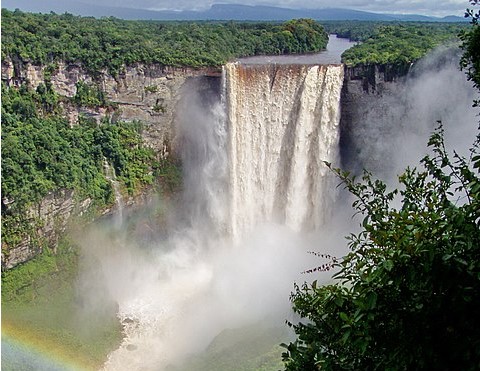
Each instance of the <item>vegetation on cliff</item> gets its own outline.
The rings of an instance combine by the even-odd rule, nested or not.
[[[349,21],[347,22],[328,22],[323,25],[329,33],[334,33],[341,37],[348,38],[353,41],[362,42],[343,53],[342,61],[349,66],[372,64],[382,64],[407,65],[421,58],[434,48],[440,45],[451,42],[458,42],[460,32],[468,27],[468,24],[458,23],[414,23],[406,22],[395,24],[388,22],[361,22]]]
[[[132,193],[145,185],[152,184],[156,175],[169,171],[169,164],[165,162],[160,163],[153,150],[144,146],[141,137],[142,124],[138,123],[112,122],[105,120],[100,126],[94,121],[84,117],[80,117],[78,124],[71,126],[63,116],[60,101],[68,99],[58,96],[47,82],[34,90],[23,84],[19,89],[2,87],[2,234],[2,252],[8,254],[8,250],[28,234],[32,233],[34,227],[26,211],[49,193],[62,189],[73,189],[77,199],[92,198],[94,206],[101,207],[111,204],[114,200],[112,186],[105,176],[103,167],[105,161],[112,165],[118,178],[127,192]]]
[[[480,133],[475,139],[468,158],[448,154],[444,145],[442,125],[440,125],[429,141],[432,153],[421,160],[421,170],[409,169],[399,177],[399,188],[388,192],[386,184],[365,173],[361,181],[357,181],[347,173],[334,169],[347,190],[355,196],[354,208],[363,218],[362,231],[349,237],[350,253],[340,259],[327,257],[331,260],[318,270],[337,268],[333,284],[319,286],[316,281],[296,288],[291,297],[295,311],[307,321],[291,324],[298,336],[296,341],[285,346],[284,360],[287,370],[428,370],[432,369],[453,370],[477,370],[480,364],[480,319],[475,315],[480,305]],[[465,62],[470,77],[478,88],[478,54],[474,50],[478,34],[478,14],[465,38]]]
[[[157,63],[169,66],[189,66],[193,67],[218,66],[235,57],[263,54],[303,53],[322,50],[326,47],[328,40],[327,34],[319,24],[311,20],[305,19],[292,20],[282,24],[262,23],[161,22],[145,21],[127,21],[114,18],[96,18],[74,16],[70,14],[34,14],[2,9],[2,59],[8,56],[15,60],[30,61],[35,64],[46,64],[56,61],[79,62],[93,75],[106,68],[113,75],[117,74],[122,66],[140,62],[148,64]]]

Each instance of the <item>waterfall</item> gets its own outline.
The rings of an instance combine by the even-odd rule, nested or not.
[[[116,228],[120,228],[122,224],[123,220],[123,199],[120,190],[119,184],[116,178],[115,170],[108,162],[105,157],[103,161],[104,172],[107,179],[111,184],[114,192],[115,202],[116,208],[114,216],[114,225]]]
[[[227,145],[227,130],[226,126],[224,94],[225,89],[224,78],[195,77],[187,80],[182,89],[180,102],[177,106],[176,119],[176,148],[181,157],[183,166],[183,182],[185,190],[183,194],[182,217],[183,223],[199,232],[208,231],[209,237],[225,235],[227,219],[228,170]]]
[[[339,104],[343,75],[343,65],[256,65],[226,64],[222,80],[205,76],[188,79],[183,88],[176,115],[175,146],[182,159],[184,174],[184,195],[175,210],[179,217],[164,244],[141,251],[116,247],[114,255],[109,251],[99,258],[108,270],[107,289],[118,304],[118,315],[124,325],[125,337],[120,347],[109,355],[104,370],[154,370],[175,369],[192,354],[202,352],[215,337],[226,328],[240,328],[260,323],[281,327],[292,308],[288,299],[292,284],[310,264],[308,250],[318,248],[318,240],[307,233],[321,226],[331,206],[333,177],[322,161],[337,162],[339,137]],[[95,247],[94,252],[98,256],[103,249]]]
[[[246,65],[231,63],[226,65],[230,172],[229,171],[231,229],[232,235],[237,239],[259,223],[273,221],[284,224],[297,231],[317,229],[323,222],[330,204],[328,188],[331,181],[331,176],[322,161],[334,162],[338,159],[340,94],[343,80],[343,65]]]

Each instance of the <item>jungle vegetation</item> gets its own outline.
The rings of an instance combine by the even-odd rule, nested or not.
[[[141,62],[146,64],[155,63],[171,66],[188,66],[192,67],[219,66],[236,57],[263,54],[278,54],[301,53],[319,51],[327,47],[328,35],[318,23],[307,19],[292,20],[281,24],[269,23],[203,22],[179,22],[129,21],[112,18],[97,19],[90,17],[82,17],[69,14],[34,14],[2,9],[2,58],[9,57],[38,64],[47,64],[57,61],[80,62],[93,76],[106,68],[111,75],[116,75],[122,66]]]
[[[327,22],[322,24],[328,32],[336,34],[340,37],[347,38],[353,41],[359,41],[359,44],[344,52],[342,56],[342,61],[349,66],[376,64],[388,64],[403,65],[412,63],[426,55],[432,49],[443,44],[460,42],[459,34],[470,26],[464,23],[441,23],[407,22],[398,23],[384,22],[361,22],[349,21],[347,22]]]
[[[171,165],[159,160],[153,150],[144,146],[141,138],[142,124],[137,122],[112,122],[107,119],[100,125],[94,120],[84,116],[79,118],[78,124],[71,126],[62,113],[60,101],[68,98],[58,96],[48,82],[39,86],[34,90],[24,83],[19,89],[2,86],[2,249],[4,253],[28,232],[28,226],[32,223],[27,220],[26,211],[49,193],[64,189],[73,189],[77,199],[91,198],[96,206],[101,208],[114,202],[112,186],[105,176],[103,168],[105,161],[112,165],[126,192],[133,193],[140,188],[153,183],[155,177]],[[75,96],[72,101],[83,99]]]

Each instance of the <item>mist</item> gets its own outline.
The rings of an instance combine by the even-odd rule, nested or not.
[[[445,130],[445,141],[447,150],[452,153],[453,149],[465,157],[475,138],[478,125],[477,111],[471,107],[477,93],[459,67],[461,51],[458,47],[443,48],[434,51],[412,66],[406,78],[394,83],[387,83],[383,91],[366,96],[351,129],[348,153],[342,160],[344,165],[351,171],[358,174],[365,168],[377,177],[394,185],[407,166],[419,168],[420,161],[429,151],[427,144],[430,136],[441,121]]]
[[[284,321],[294,319],[289,298],[294,282],[301,284],[305,281],[329,282],[333,272],[301,273],[327,262],[307,253],[313,251],[340,257],[347,252],[345,236],[358,229],[359,222],[352,218],[351,199],[338,188],[324,189],[335,201],[321,228],[298,232],[287,226],[269,221],[257,223],[237,241],[228,237],[229,200],[228,185],[229,168],[227,127],[225,123],[224,79],[194,78],[187,82],[178,108],[175,147],[184,164],[184,191],[170,203],[159,198],[150,208],[168,210],[167,226],[156,226],[150,217],[137,210],[135,218],[127,216],[121,229],[100,223],[92,227],[78,239],[82,247],[84,264],[78,282],[78,289],[85,311],[101,312],[106,307],[115,307],[126,335],[120,348],[111,353],[105,365],[105,370],[178,370],[190,356],[204,351],[221,331],[253,326],[286,328],[285,342],[289,337]],[[408,165],[416,165],[421,157],[427,153],[426,142],[438,119],[445,124],[447,142],[451,149],[468,148],[474,138],[478,118],[471,106],[474,95],[473,89],[459,70],[457,57],[445,57],[445,52],[437,52],[418,64],[410,77],[380,99],[376,96],[355,128],[355,156],[343,161],[358,170],[364,167],[390,182]],[[141,238],[146,229],[150,230],[148,238]]]

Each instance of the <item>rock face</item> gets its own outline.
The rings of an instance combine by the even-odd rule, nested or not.
[[[108,100],[113,103],[113,109],[80,107],[72,103],[63,103],[64,112],[71,125],[76,125],[81,114],[99,121],[106,116],[109,120],[140,121],[145,125],[142,135],[145,144],[154,149],[161,159],[170,156],[170,145],[174,136],[174,121],[175,109],[180,97],[181,88],[188,79],[197,76],[220,76],[221,71],[217,69],[205,69],[175,68],[158,65],[145,65],[139,64],[124,68],[117,76],[113,76],[102,70],[94,79],[78,64],[58,63],[54,66],[39,66],[16,59],[4,58],[2,62],[1,75],[2,80],[7,86],[14,87],[26,83],[35,89],[44,82],[47,74],[55,92],[64,97],[74,97],[76,93],[76,83],[81,82],[96,85],[105,92]],[[29,211],[29,218],[35,227],[35,237],[27,236],[17,246],[9,248],[7,254],[2,254],[2,269],[8,269],[28,260],[40,252],[44,243],[54,247],[60,234],[64,232],[72,218],[86,212],[92,201],[88,199],[80,202],[75,200],[73,191],[64,190],[50,194]],[[102,212],[106,213],[114,211],[109,209]],[[131,199],[129,204],[136,204]]]
[[[76,203],[73,190],[61,190],[59,191],[50,193],[39,203],[28,210],[28,219],[31,225],[35,226],[34,232],[26,236],[18,245],[13,248],[9,249],[8,254],[2,253],[2,269],[9,269],[32,258],[40,252],[44,244],[55,247],[58,241],[59,236],[66,231],[70,218],[74,215],[80,216],[87,211],[91,204],[92,200],[88,198]]]
[[[108,101],[112,102],[116,108],[111,110],[80,107],[69,104],[63,107],[71,125],[75,125],[81,113],[98,121],[107,115],[111,120],[138,121],[144,123],[145,129],[142,134],[146,145],[154,149],[162,156],[168,156],[168,149],[173,137],[173,124],[175,109],[181,89],[186,80],[191,77],[204,75],[211,76],[219,76],[222,71],[214,68],[195,69],[191,68],[174,68],[156,64],[148,65],[138,64],[126,67],[117,76],[113,76],[102,70],[94,80],[79,64],[73,64],[57,63],[54,67],[33,65],[27,62],[5,58],[2,62],[2,81],[8,86],[17,86],[26,82],[33,88],[44,82],[46,74],[50,74],[50,81],[54,90],[61,96],[72,97],[76,95],[76,83],[81,82],[98,85],[106,94]]]
[[[381,123],[388,119],[387,114],[389,105],[394,98],[400,82],[404,81],[409,71],[409,68],[386,65],[368,65],[370,66],[346,67],[341,99],[341,118],[340,122],[341,132],[340,146],[342,162],[342,166],[350,171],[357,172],[362,170],[364,166],[361,159],[357,154],[364,148],[359,148],[363,143],[357,139],[366,120]]]

